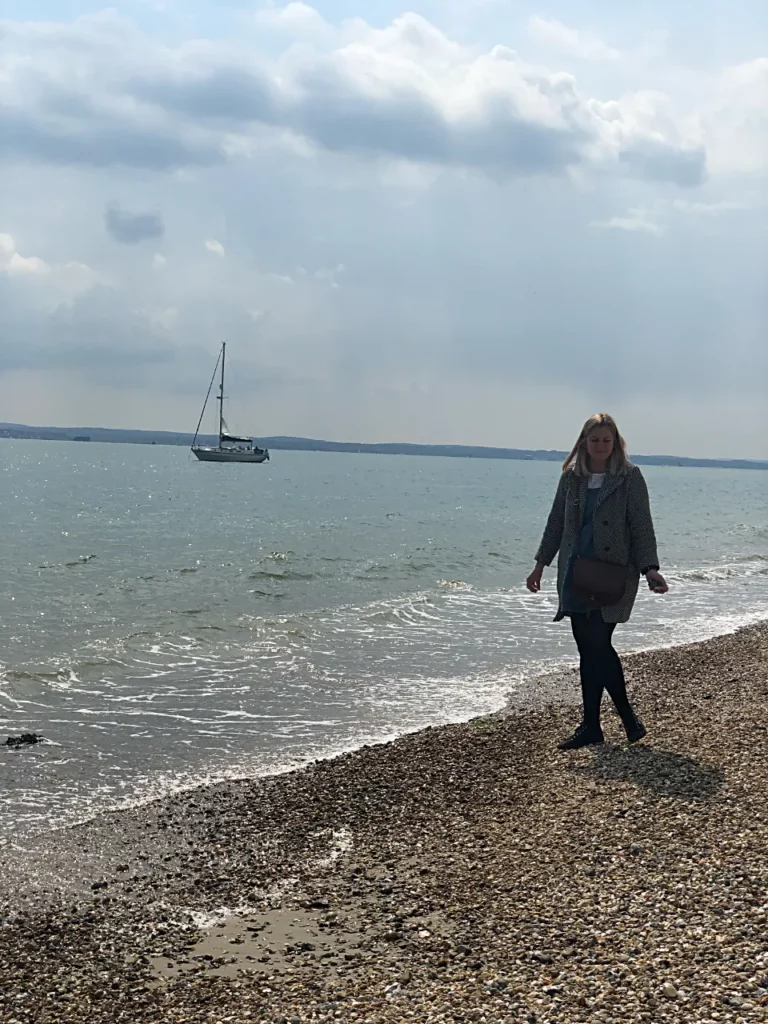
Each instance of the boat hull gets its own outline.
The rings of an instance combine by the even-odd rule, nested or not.
[[[215,448],[195,447],[191,449],[197,458],[202,461],[234,463],[263,463],[269,459],[269,452],[265,450],[258,451]]]

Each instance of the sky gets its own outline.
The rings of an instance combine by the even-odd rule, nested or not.
[[[571,446],[585,418],[597,410],[614,414],[632,452],[768,459],[768,9],[763,0],[615,4],[606,0],[555,0],[543,4],[494,0],[234,2],[230,0],[125,0],[107,8],[82,0],[4,0],[0,29],[0,420],[45,425],[194,430],[221,341],[228,340],[230,429],[259,436],[292,435],[351,441],[401,441],[563,449]]]

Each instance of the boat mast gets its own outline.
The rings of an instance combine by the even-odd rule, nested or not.
[[[213,371],[199,419],[197,425],[192,443],[192,448],[195,448],[200,429],[207,406],[207,405],[216,375],[221,357],[221,353],[220,353]]]
[[[221,371],[220,394],[219,399],[220,405],[219,428],[219,442],[221,445],[221,438],[223,434],[224,426],[224,418],[223,414],[224,404],[224,378],[225,362],[226,342],[222,342],[221,365]]]

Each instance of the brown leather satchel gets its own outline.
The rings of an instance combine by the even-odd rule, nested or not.
[[[626,585],[626,571],[623,566],[588,557],[578,557],[573,565],[572,586],[574,592],[599,607],[617,604],[623,597]]]

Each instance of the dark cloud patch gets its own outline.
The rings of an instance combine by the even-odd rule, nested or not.
[[[187,141],[166,124],[160,130],[149,123],[134,123],[118,115],[112,116],[82,113],[78,117],[57,119],[39,115],[35,110],[21,111],[0,108],[0,159],[28,159],[53,164],[86,165],[102,168],[122,165],[130,167],[166,171],[188,166],[209,165],[222,162],[224,157],[220,147],[214,140]]]
[[[114,386],[142,386],[159,367],[169,365],[179,353],[162,334],[154,329],[148,318],[136,310],[125,294],[110,288],[96,287],[50,311],[25,301],[8,278],[0,273],[0,374],[15,370],[81,370],[92,380]]]
[[[358,90],[329,64],[325,62],[300,76],[301,96],[282,112],[292,127],[330,150],[366,152],[377,155],[390,155],[415,161],[515,174],[558,173],[583,159],[582,146],[593,137],[585,128],[567,122],[557,128],[522,117],[510,100],[502,102],[491,96],[475,115],[449,121],[436,103],[415,89],[402,86],[374,94]]]
[[[275,89],[266,77],[254,69],[218,67],[214,66],[202,71],[184,68],[174,75],[161,74],[150,77],[131,77],[125,87],[127,92],[142,100],[186,115],[194,120],[245,123],[255,121],[269,123],[279,120],[279,104]]]
[[[163,237],[164,232],[164,225],[160,215],[153,213],[139,213],[135,214],[121,208],[118,203],[114,202],[107,205],[104,215],[104,219],[107,232],[119,243],[129,245],[134,245],[146,240]]]
[[[630,171],[634,176],[653,181],[671,182],[681,187],[694,187],[702,184],[707,178],[707,161],[706,152],[703,147],[691,148],[681,148],[653,140],[647,139],[639,141],[620,153],[619,159]]]

